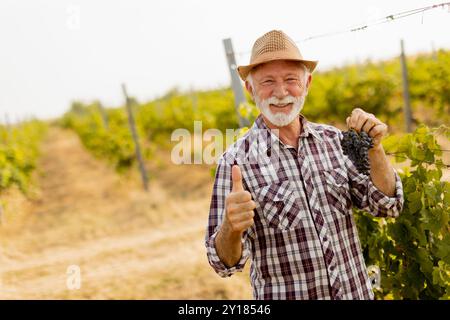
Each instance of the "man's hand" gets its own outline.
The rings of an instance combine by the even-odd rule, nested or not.
[[[346,122],[349,129],[352,128],[359,132],[364,130],[373,139],[374,149],[378,149],[382,148],[381,143],[382,138],[387,134],[388,129],[387,125],[382,122],[373,115],[373,114],[365,112],[365,111],[359,108],[354,108],[349,117],[347,117]]]
[[[247,191],[244,190],[242,182],[242,175],[238,165],[234,165],[232,168],[232,190],[226,198],[225,205],[226,213],[224,221],[224,227],[231,233],[240,235],[251,226],[252,226],[254,222],[253,220],[254,214],[253,210],[256,206],[255,202],[251,198],[251,194]]]

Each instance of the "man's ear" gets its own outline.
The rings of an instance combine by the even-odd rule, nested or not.
[[[312,75],[310,74],[309,73],[306,85],[306,88],[308,91],[311,84],[312,80]]]
[[[245,87],[247,91],[248,91],[254,101],[254,99],[253,88],[250,83],[250,82],[246,80],[245,83]]]

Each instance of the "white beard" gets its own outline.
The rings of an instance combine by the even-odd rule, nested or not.
[[[257,106],[260,110],[263,115],[273,124],[278,127],[282,127],[286,126],[295,120],[299,114],[303,107],[305,101],[306,93],[296,98],[290,95],[282,99],[279,99],[275,97],[271,97],[264,100],[260,100],[259,96],[254,95],[255,102]],[[280,105],[289,103],[293,103],[291,111],[287,114],[281,111],[273,113],[270,108],[270,104]]]

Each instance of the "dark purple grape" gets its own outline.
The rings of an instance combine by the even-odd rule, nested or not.
[[[371,137],[364,131],[358,134],[358,132],[353,129],[348,130],[350,131],[343,131],[343,137],[341,141],[341,145],[344,155],[347,155],[353,163],[359,172],[366,175],[370,175],[370,165],[368,157],[368,150],[373,147],[373,141]]]

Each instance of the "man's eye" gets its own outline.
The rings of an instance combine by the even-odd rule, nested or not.
[[[295,78],[288,78],[287,81],[290,82],[295,82],[298,80]]]
[[[262,83],[264,84],[271,84],[274,82],[271,80],[267,80]]]

